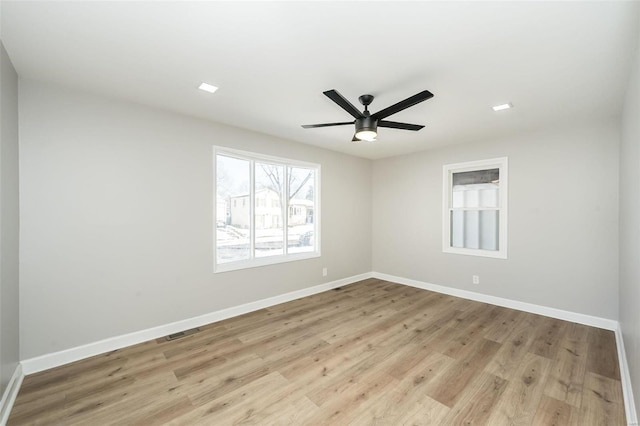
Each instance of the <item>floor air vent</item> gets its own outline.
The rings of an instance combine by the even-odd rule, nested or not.
[[[182,338],[196,333],[200,331],[199,328],[196,328],[188,330],[179,332],[171,334],[165,337],[166,341],[170,341]]]

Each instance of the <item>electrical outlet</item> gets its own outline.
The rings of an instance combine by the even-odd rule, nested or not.
[[[322,273],[323,277],[327,276],[328,272],[327,268],[325,266],[322,270]]]
[[[473,284],[478,284],[480,283],[480,279],[478,275],[474,275],[473,274],[472,279]]]

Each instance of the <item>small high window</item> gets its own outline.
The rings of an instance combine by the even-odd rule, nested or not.
[[[450,253],[500,258],[507,259],[507,196],[508,162],[506,157],[494,159],[453,164],[443,166],[443,252]]]

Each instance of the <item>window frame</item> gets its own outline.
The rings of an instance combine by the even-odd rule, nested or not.
[[[446,253],[467,255],[503,259],[508,259],[508,156],[490,159],[473,161],[443,165],[443,174],[442,245],[442,251]],[[451,217],[453,197],[453,174],[456,173],[494,169],[499,168],[500,182],[498,200],[498,217],[499,223],[498,230],[499,234],[498,243],[499,250],[493,250],[451,247]]]
[[[321,257],[321,212],[321,168],[320,164],[284,158],[219,146],[213,146],[213,234],[213,272],[218,273],[283,263]],[[313,169],[315,173],[314,192],[314,212],[313,216],[314,234],[314,251],[298,253],[288,253],[289,244],[288,240],[289,200],[285,200],[287,206],[283,209],[285,213],[283,219],[283,254],[261,257],[255,257],[255,240],[256,236],[255,227],[255,162],[265,162],[283,167],[286,185],[285,192],[285,199],[289,191],[288,179],[289,167]],[[226,263],[217,263],[217,234],[218,230],[216,214],[217,210],[217,159],[218,155],[236,158],[242,160],[249,161],[250,176],[249,189],[250,245],[250,258]]]

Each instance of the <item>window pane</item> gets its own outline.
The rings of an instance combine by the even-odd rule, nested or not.
[[[498,251],[499,210],[451,210],[451,237],[450,241],[451,247],[488,250]]]
[[[453,183],[452,194],[452,208],[475,207],[499,207],[498,199],[499,195],[499,168],[492,169],[453,173],[452,178]]]
[[[498,202],[499,192],[499,183],[493,184],[487,184],[483,187],[478,189],[479,207],[489,207],[498,208],[499,206]]]
[[[451,247],[464,248],[464,210],[452,210],[450,214],[451,214],[451,240]]]
[[[479,241],[480,245],[479,248],[485,250],[499,250],[498,246],[499,214],[498,210],[486,210],[480,211],[479,220],[479,228],[480,236]]]
[[[460,185],[478,184],[485,183],[495,183],[499,182],[499,168],[492,168],[494,169],[480,170],[476,170],[465,172],[457,172],[453,173],[453,186]]]
[[[250,258],[250,227],[249,192],[250,170],[248,161],[222,155],[218,155],[216,159],[216,243],[217,247],[216,254],[218,263],[226,263]]]
[[[315,251],[314,205],[315,195],[315,172],[313,169],[290,167],[289,170],[288,235],[288,253],[312,252]]]
[[[451,247],[490,250],[498,250],[498,220],[499,212],[495,210],[484,210],[484,208],[499,208],[499,169],[492,169],[453,173],[452,204],[453,211],[451,217]]]
[[[255,218],[255,257],[263,257],[284,254],[284,213],[283,204],[285,185],[284,166],[264,163],[255,162],[255,208],[254,212]]]
[[[472,249],[479,249],[479,211],[475,210],[471,211],[464,211],[464,218],[463,222],[464,230],[464,247]]]

